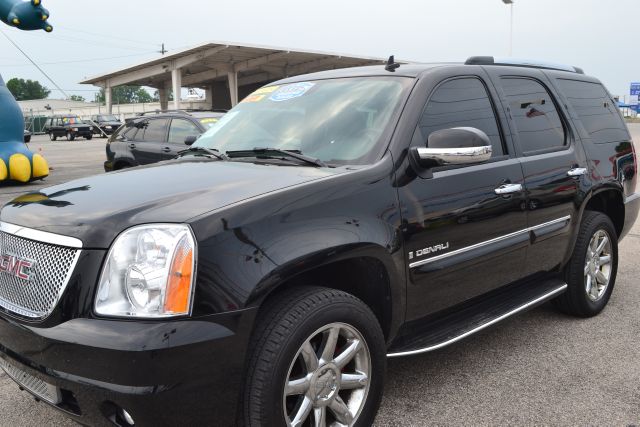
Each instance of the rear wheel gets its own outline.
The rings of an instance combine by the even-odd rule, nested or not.
[[[567,291],[555,300],[556,306],[564,312],[575,316],[586,317],[594,316],[601,312],[607,304],[613,290],[616,278],[618,257],[617,234],[609,217],[599,212],[585,211],[572,257],[565,271],[566,280],[569,287]]]
[[[327,426],[331,425],[368,426],[373,423],[382,395],[386,358],[384,337],[376,317],[362,301],[347,293],[326,288],[306,287],[280,295],[281,299],[275,300],[259,315],[250,354],[248,374],[245,386],[242,424],[249,426]]]

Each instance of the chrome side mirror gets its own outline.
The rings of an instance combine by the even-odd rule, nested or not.
[[[422,168],[428,169],[439,166],[456,165],[464,165],[485,162],[491,158],[492,152],[491,142],[488,136],[482,131],[478,129],[470,127],[459,127],[455,128],[445,129],[431,133],[428,138],[427,147],[412,147],[410,155],[415,163]]]

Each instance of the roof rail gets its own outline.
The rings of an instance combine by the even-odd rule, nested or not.
[[[535,68],[545,69],[566,71],[581,74],[585,74],[582,68],[566,65],[542,61],[513,58],[507,58],[488,56],[472,56],[466,60],[465,65],[494,65],[513,66]]]
[[[144,116],[152,114],[156,114],[175,113],[188,114],[186,111],[182,110],[161,110],[157,109],[157,110],[147,112],[137,113],[136,116],[141,117],[139,116]]]
[[[172,113],[189,115],[193,112],[208,112],[225,113],[229,111],[225,109],[193,109],[167,110],[163,110],[155,109],[157,110],[147,112],[137,113],[136,117],[146,116],[152,114],[161,114]]]

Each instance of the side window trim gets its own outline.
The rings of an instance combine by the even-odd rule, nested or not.
[[[544,88],[553,103],[563,128],[564,136],[564,141],[563,145],[544,149],[525,151],[521,143],[517,126],[511,112],[511,108],[506,97],[506,93],[503,86],[501,86],[502,93],[505,99],[501,101],[505,104],[508,112],[508,118],[513,129],[513,136],[514,144],[517,144],[522,157],[528,157],[550,153],[564,151],[571,149],[575,140],[575,136],[569,121],[566,116],[565,112],[557,98],[556,92],[550,90],[550,86],[540,79],[535,77],[524,75],[516,75],[509,74],[498,76],[498,81],[501,83],[503,79],[522,79],[534,81]]]
[[[480,82],[484,89],[491,106],[500,139],[503,152],[502,155],[491,156],[491,159],[484,163],[491,163],[508,160],[513,156],[508,149],[505,138],[504,131],[497,109],[497,104],[495,99],[484,78],[476,74],[465,74],[447,77],[436,84],[431,91],[425,102],[412,135],[411,146],[415,145],[415,139],[418,135],[418,129],[422,118],[433,96],[441,86],[451,81],[466,79],[474,79]],[[453,165],[434,168],[434,172],[438,172],[442,171],[469,167],[474,165]]]

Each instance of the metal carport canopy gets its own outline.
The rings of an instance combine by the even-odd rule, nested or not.
[[[139,85],[152,87],[158,89],[162,108],[167,110],[169,89],[175,94],[179,94],[182,87],[196,87],[204,89],[213,107],[215,94],[220,96],[220,90],[224,88],[224,102],[234,106],[239,101],[239,91],[246,95],[249,88],[282,78],[306,73],[340,68],[380,64],[386,61],[382,58],[355,56],[332,53],[223,42],[208,42],[193,47],[105,74],[86,79],[79,83],[96,85],[105,89],[106,106],[110,114],[112,107],[112,88],[123,85]],[[172,107],[179,109],[180,96],[175,96]]]

